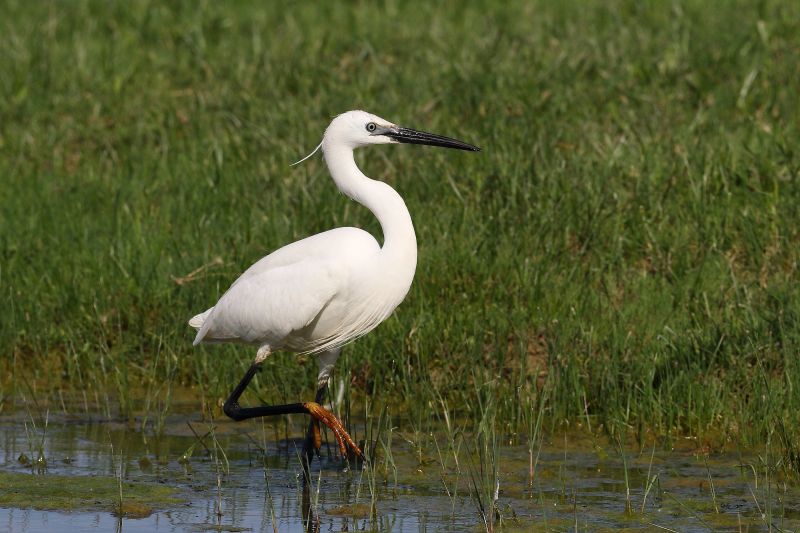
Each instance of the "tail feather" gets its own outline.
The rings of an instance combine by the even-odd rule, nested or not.
[[[211,331],[213,320],[209,320],[211,314],[214,308],[212,307],[206,311],[191,318],[188,323],[192,327],[198,330],[195,338],[193,342],[193,347],[203,342],[229,342],[236,339],[237,335],[220,330]]]
[[[187,322],[190,326],[198,330],[198,333],[193,342],[193,346],[199,344],[203,339],[208,328],[202,328],[206,320],[212,311],[213,307],[204,312],[194,316]]]
[[[200,329],[205,321],[207,317],[213,309],[213,307],[206,311],[197,315],[196,315],[189,320],[188,323],[190,326],[196,329]]]

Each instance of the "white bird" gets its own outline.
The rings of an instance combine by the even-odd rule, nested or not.
[[[354,159],[353,149],[375,144],[412,143],[475,151],[481,149],[458,140],[401,127],[367,112],[356,110],[336,116],[326,130],[321,143],[311,155],[321,147],[333,180],[341,192],[368,208],[379,221],[385,239],[382,247],[370,233],[354,227],[336,228],[286,245],[256,262],[239,277],[213,307],[191,319],[188,324],[197,329],[194,345],[204,342],[240,342],[258,346],[254,362],[225,403],[224,412],[234,420],[291,413],[308,413],[312,418],[303,454],[307,461],[311,453],[310,445],[320,449],[319,421],[327,425],[334,433],[343,456],[348,445],[358,457],[363,455],[337,418],[321,406],[330,375],[343,345],[369,332],[390,316],[409,292],[416,268],[417,244],[411,217],[402,197],[388,184],[370,179],[359,170]],[[279,349],[319,355],[319,368],[315,402],[243,408],[237,404],[240,396],[265,359],[274,351]]]

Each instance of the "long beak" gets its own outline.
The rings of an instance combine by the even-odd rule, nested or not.
[[[403,127],[393,126],[379,133],[393,139],[400,143],[417,144],[435,146],[470,151],[478,151],[482,150],[478,147],[456,139]]]

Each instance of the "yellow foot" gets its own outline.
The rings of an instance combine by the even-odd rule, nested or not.
[[[327,426],[333,433],[337,440],[341,454],[346,457],[348,446],[359,458],[364,459],[363,453],[344,428],[340,421],[331,412],[324,408],[316,402],[307,402],[303,404],[307,411],[313,417],[313,436],[315,449],[319,449],[321,445],[321,438],[319,424],[321,422]]]

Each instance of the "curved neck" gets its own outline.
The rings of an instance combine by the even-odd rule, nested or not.
[[[323,144],[324,157],[333,179],[340,191],[344,194],[368,208],[378,220],[381,226],[384,238],[383,251],[392,254],[398,254],[407,261],[413,256],[415,265],[417,250],[416,239],[412,221],[408,210],[401,196],[390,185],[369,178],[360,171],[355,162],[352,148],[344,146],[327,146]]]

